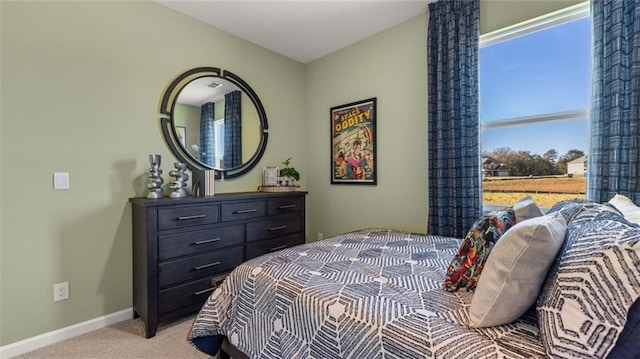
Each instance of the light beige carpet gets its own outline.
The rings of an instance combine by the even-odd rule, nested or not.
[[[149,339],[145,339],[144,326],[139,318],[125,321],[91,332],[15,357],[21,359],[67,358],[78,359],[188,359],[213,358],[195,349],[185,338],[195,317],[191,316],[170,322],[161,323],[155,336]]]

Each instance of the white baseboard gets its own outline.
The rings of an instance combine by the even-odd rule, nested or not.
[[[133,318],[133,309],[129,308],[116,312],[112,313],[67,327],[56,330],[23,340],[0,347],[0,359],[7,359],[53,344],[60,342],[64,340],[108,326],[123,321],[128,320]]]

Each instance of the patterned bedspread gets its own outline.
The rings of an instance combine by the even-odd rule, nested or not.
[[[187,339],[223,334],[237,348],[252,358],[525,358],[546,357],[539,339],[535,312],[530,311],[514,323],[490,328],[475,329],[465,326],[473,292],[448,292],[441,288],[445,272],[462,239],[415,234],[387,229],[369,229],[340,235],[320,241],[287,249],[251,260],[236,268],[212,294],[195,320]]]

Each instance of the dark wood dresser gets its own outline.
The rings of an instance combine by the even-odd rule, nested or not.
[[[133,222],[133,299],[134,317],[140,317],[145,324],[147,339],[154,336],[160,322],[199,310],[210,294],[234,268],[246,260],[305,242],[305,192],[264,193],[260,192],[217,194],[212,197],[191,197],[176,199],[166,197],[161,199],[131,198]]]

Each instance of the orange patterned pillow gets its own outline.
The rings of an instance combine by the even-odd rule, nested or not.
[[[501,211],[495,211],[477,220],[471,227],[448,268],[444,282],[444,288],[449,291],[456,291],[463,288],[470,291],[475,289],[477,282],[484,267],[484,265],[494,245],[502,235],[505,232],[515,223],[515,215],[513,209],[506,209]]]

